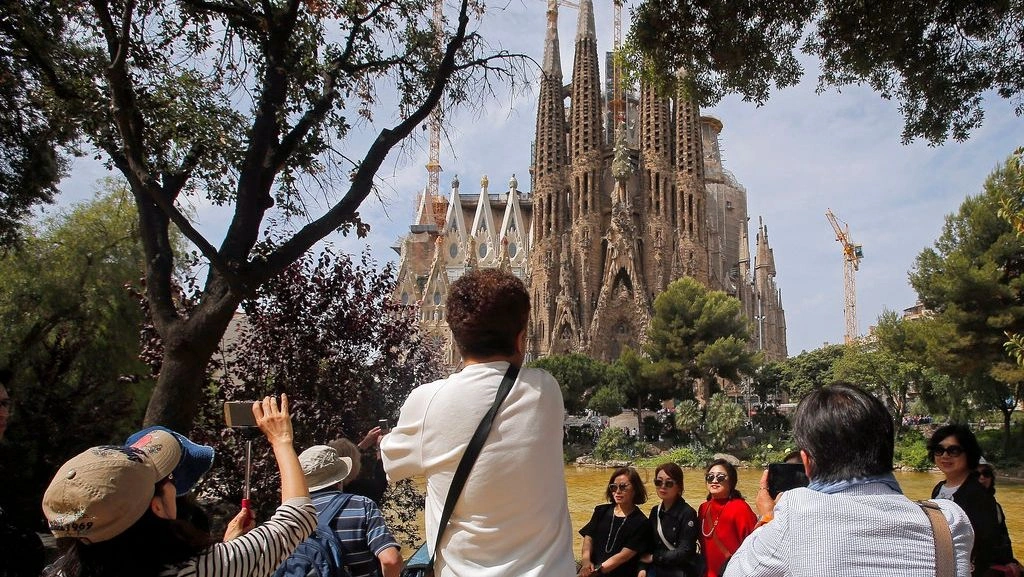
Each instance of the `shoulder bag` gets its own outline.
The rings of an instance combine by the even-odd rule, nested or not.
[[[508,369],[496,394],[495,400],[480,422],[460,461],[452,480],[446,499],[433,549],[433,554],[429,553],[427,544],[423,543],[409,559],[402,571],[401,577],[433,577],[434,573],[433,567],[435,558],[446,528],[469,473],[473,466],[491,429],[494,419],[501,405],[508,395],[518,375],[519,368],[510,364]]]

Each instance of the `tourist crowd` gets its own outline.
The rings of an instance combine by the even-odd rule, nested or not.
[[[579,563],[575,561],[561,448],[563,405],[558,383],[544,370],[524,367],[530,298],[522,282],[505,271],[489,269],[470,272],[451,284],[447,319],[464,362],[461,372],[414,389],[391,431],[372,430],[357,448],[346,440],[295,451],[288,397],[268,397],[251,405],[254,422],[272,448],[280,475],[280,507],[261,525],[244,504],[217,542],[200,522],[202,514],[182,501],[212,464],[214,451],[170,430],[155,426],[132,435],[124,445],[93,447],[72,458],[56,471],[41,504],[61,553],[44,571],[47,577],[177,576],[256,577],[303,575],[486,577],[494,576],[743,577],[795,576],[1020,577],[1001,506],[996,502],[994,473],[970,428],[956,424],[938,428],[928,444],[930,457],[944,476],[927,502],[907,499],[893,474],[894,422],[883,403],[857,386],[841,383],[822,386],[802,398],[793,417],[793,436],[799,450],[790,458],[808,486],[780,486],[772,468],[763,472],[753,509],[737,489],[738,471],[731,461],[716,458],[704,470],[706,497],[696,509],[683,499],[684,473],[675,462],[658,465],[652,479],[657,498],[646,515],[647,487],[636,469],[625,467],[612,471],[602,501],[583,528]],[[403,570],[400,549],[376,503],[388,481],[370,472],[356,491],[361,451],[379,447],[380,466],[391,481],[415,476],[425,478],[426,567]],[[19,552],[8,549],[0,557],[0,576],[38,574],[14,562]],[[0,386],[0,439],[11,401]]]

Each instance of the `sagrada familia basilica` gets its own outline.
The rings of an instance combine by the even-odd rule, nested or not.
[[[787,357],[785,316],[766,225],[757,222],[753,262],[748,238],[747,192],[723,166],[718,137],[724,125],[717,118],[701,117],[697,106],[681,94],[673,98],[660,97],[644,87],[624,98],[622,115],[611,113],[612,83],[602,90],[592,0],[580,1],[571,84],[564,85],[560,60],[556,7],[549,7],[529,188],[525,191],[514,174],[505,189],[494,189],[484,175],[477,191],[462,191],[456,178],[447,197],[423,194],[415,222],[396,248],[401,252],[396,293],[403,303],[418,303],[422,329],[446,352],[446,362],[454,367],[460,361],[444,319],[448,284],[473,267],[505,267],[528,283],[532,306],[527,348],[531,358],[578,351],[603,360],[615,360],[625,345],[640,349],[652,314],[654,300],[672,281],[686,276],[738,298],[751,325],[751,347],[762,350],[770,361]]]

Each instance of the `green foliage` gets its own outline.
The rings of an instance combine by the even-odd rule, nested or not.
[[[676,407],[675,418],[675,425],[677,429],[684,433],[691,434],[698,430],[702,421],[702,412],[698,403],[691,399],[679,402]]]
[[[930,341],[929,355],[939,370],[954,378],[953,385],[961,385],[960,397],[972,399],[980,408],[1000,410],[1007,415],[1023,396],[1024,368],[1004,353],[1006,334],[1021,334],[1024,323],[1024,241],[1007,221],[999,216],[1000,202],[1010,198],[1019,204],[1024,202],[1024,189],[1019,186],[1019,164],[1009,161],[994,171],[986,181],[982,194],[966,198],[956,214],[948,215],[942,234],[933,247],[920,252],[909,280],[925,306],[936,313],[936,326],[943,329],[945,338]],[[1005,442],[1009,443],[1009,431],[1005,430]]]
[[[308,255],[260,288],[255,298],[244,303],[245,321],[239,323],[236,340],[226,347],[224,369],[209,393],[192,437],[214,446],[221,457],[204,482],[204,491],[219,500],[238,502],[244,470],[244,444],[234,430],[221,434],[223,401],[259,398],[268,394],[289,394],[295,426],[295,444],[299,450],[344,436],[357,443],[382,418],[394,419],[413,386],[436,379],[442,373],[436,351],[419,333],[415,310],[397,303],[391,294],[394,283],[392,266],[379,269],[366,252],[359,261],[327,250],[315,257]],[[254,456],[252,487],[263,498],[257,503],[258,518],[267,518],[276,506],[277,471],[270,447],[259,441]],[[406,516],[390,518],[405,534],[416,535],[415,511],[421,510],[422,498],[411,483],[391,488],[380,505],[385,511]]]
[[[622,408],[626,405],[627,400],[625,394],[618,388],[611,386],[603,386],[595,392],[588,403],[587,407],[599,414],[607,416],[615,416],[622,412]]]
[[[827,345],[815,350],[802,352],[798,355],[787,359],[778,364],[782,382],[790,397],[795,400],[801,398],[809,392],[828,384],[834,381],[833,366],[845,351],[845,345]]]
[[[91,201],[69,208],[28,229],[21,247],[0,257],[0,364],[14,375],[8,389],[17,406],[4,443],[0,445],[0,479],[9,498],[7,512],[35,524],[43,491],[55,470],[69,457],[93,445],[119,443],[138,425],[151,383],[144,378],[148,370],[139,360],[139,331],[143,319],[136,300],[128,287],[137,286],[142,275],[144,257],[137,233],[137,215],[128,193],[111,181],[105,193]]]
[[[555,377],[559,384],[561,389],[566,411],[570,414],[579,414],[586,406],[588,396],[594,391],[607,384],[608,379],[606,375],[608,368],[606,364],[582,354],[574,353],[565,355],[551,355],[532,362],[530,366],[545,369]]]
[[[928,457],[927,438],[917,429],[909,429],[897,437],[894,452],[894,461],[897,466],[917,470],[930,470],[934,465]]]
[[[611,460],[629,460],[642,453],[642,445],[637,443],[619,427],[607,427],[601,434],[598,440],[595,448],[593,454],[596,459],[604,461]]]
[[[912,3],[841,2],[817,0],[789,2],[736,2],[729,0],[696,0],[689,2],[646,0],[635,8],[625,52],[632,69],[665,88],[677,81],[670,75],[683,67],[687,72],[682,84],[705,105],[715,103],[728,93],[738,93],[746,100],[764,104],[773,85],[779,89],[797,84],[804,73],[797,51],[820,59],[819,89],[865,84],[887,99],[896,98],[905,119],[903,142],[923,137],[936,145],[951,137],[961,142],[983,122],[982,95],[990,91],[1016,101],[1018,115],[1024,112],[1024,77],[1019,73],[1024,62],[1019,40],[1024,32],[1024,13],[1019,2],[992,3],[927,1]]]
[[[706,418],[704,425],[704,431],[705,439],[710,447],[724,448],[729,446],[742,429],[746,421],[743,408],[721,393],[717,393],[712,396],[707,405]]]
[[[753,372],[757,357],[746,345],[748,338],[747,322],[740,313],[740,302],[722,291],[711,291],[690,277],[685,277],[670,284],[667,289],[656,298],[646,349],[655,366],[651,369],[681,398],[691,398],[694,385],[700,386],[706,399],[717,385],[717,377],[735,381]]]
[[[682,467],[687,467],[700,468],[705,466],[708,462],[712,460],[712,453],[705,448],[694,445],[676,447],[671,450],[655,456],[639,459],[634,463],[636,467],[651,468],[663,463],[670,462],[675,463]]]

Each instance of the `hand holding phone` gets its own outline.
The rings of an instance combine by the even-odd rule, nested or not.
[[[802,463],[773,463],[768,466],[768,494],[774,500],[780,492],[799,487],[806,487],[809,483]]]
[[[254,401],[229,401],[224,403],[225,421],[227,426],[231,428],[252,427],[256,427],[257,425],[253,410]]]

